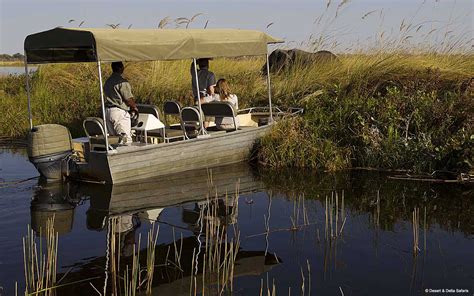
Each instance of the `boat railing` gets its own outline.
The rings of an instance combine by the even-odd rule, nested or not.
[[[284,116],[289,115],[291,116],[303,114],[304,110],[303,108],[297,107],[282,107],[274,106],[273,108],[272,106],[272,111],[273,115],[280,116]],[[246,108],[238,110],[238,114],[256,114],[254,115],[261,114],[269,114],[270,112],[270,108],[268,107],[249,107],[251,108]]]

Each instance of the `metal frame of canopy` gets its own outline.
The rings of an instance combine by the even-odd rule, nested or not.
[[[94,61],[97,63],[101,100],[102,118],[104,122],[106,133],[105,137],[106,151],[107,155],[109,152],[108,138],[107,129],[107,125],[104,94],[103,89],[103,83],[101,65],[101,60],[96,46],[91,46],[94,54]],[[30,131],[33,127],[30,86],[28,66],[28,56],[25,44],[24,56],[27,96]],[[266,60],[267,82],[268,98],[269,102],[270,122],[271,124],[273,121],[272,102],[271,89],[271,85],[269,64],[268,43],[280,43],[284,42],[280,40],[278,41],[270,42],[266,42]],[[202,115],[201,101],[201,97],[199,89],[198,74],[196,62],[197,57],[193,57],[192,59],[194,67],[194,77],[196,80],[196,85],[198,97],[198,107]],[[203,127],[203,118],[201,118],[201,127]],[[52,63],[52,61],[48,62],[48,61],[41,63]],[[205,133],[204,127],[201,132]],[[213,58],[210,56],[206,58]],[[89,59],[88,62],[92,62]]]

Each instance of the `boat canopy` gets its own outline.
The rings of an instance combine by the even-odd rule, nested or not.
[[[26,37],[24,45],[27,63],[32,64],[50,63],[91,62],[101,61],[105,62],[122,61],[178,60],[183,59],[221,57],[254,56],[267,54],[267,44],[284,42],[263,32],[252,30],[228,29],[118,29],[96,28],[92,29],[80,28],[57,28],[30,35]]]

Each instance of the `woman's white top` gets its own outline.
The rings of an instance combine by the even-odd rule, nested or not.
[[[218,129],[229,129],[234,128],[234,122],[232,118],[230,117],[216,117],[215,119],[215,123]],[[238,99],[236,95],[234,94],[230,94],[226,101],[230,103],[231,103],[234,108],[235,111],[239,110],[238,109]],[[218,94],[213,94],[212,96],[208,96],[203,99],[206,103],[214,101],[221,101],[220,95]],[[236,116],[235,120],[237,127],[235,128],[239,128],[240,124],[239,120]]]

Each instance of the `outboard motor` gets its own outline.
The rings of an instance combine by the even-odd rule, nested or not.
[[[46,124],[33,127],[33,128],[28,135],[28,153],[29,159],[34,165],[40,173],[43,176],[49,181],[60,181],[67,168],[67,162],[68,158],[72,153],[72,140],[69,130],[63,126],[55,124]]]

